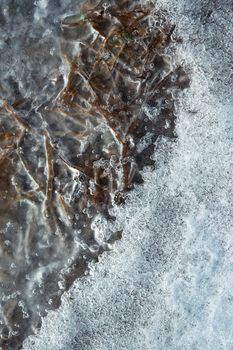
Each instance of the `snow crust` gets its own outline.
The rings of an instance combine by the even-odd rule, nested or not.
[[[233,215],[232,211],[233,189],[232,173],[233,157],[233,110],[230,95],[232,88],[232,58],[233,49],[229,39],[231,27],[231,2],[185,1],[159,0],[159,5],[177,25],[177,33],[183,37],[183,43],[177,50],[177,58],[191,68],[192,81],[191,88],[185,91],[177,102],[177,140],[173,141],[162,138],[157,142],[155,157],[157,165],[155,171],[148,170],[144,172],[145,184],[131,193],[127,205],[123,208],[114,209],[118,221],[113,225],[124,232],[123,239],[115,245],[113,251],[103,256],[98,264],[92,264],[90,275],[76,281],[68,293],[64,294],[61,307],[55,311],[50,311],[37,335],[27,338],[24,344],[24,350],[112,350],[134,349],[162,350],[195,349],[212,350],[233,349]],[[97,235],[104,237],[108,228],[105,222],[98,221],[96,225]]]

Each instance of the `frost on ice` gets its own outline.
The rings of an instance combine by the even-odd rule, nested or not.
[[[87,274],[90,261],[98,261],[99,256],[112,248],[112,243],[121,238],[122,227],[116,228],[112,222],[117,221],[113,208],[125,203],[127,194],[137,184],[143,183],[143,169],[156,163],[150,156],[154,154],[156,140],[162,137],[173,139],[176,119],[175,107],[176,95],[189,86],[189,79],[181,63],[174,59],[174,46],[180,40],[172,36],[175,26],[151,3],[130,2],[122,0],[105,3],[85,2],[81,8],[69,15],[74,1],[58,4],[46,1],[36,1],[25,6],[22,0],[16,3],[4,1],[0,13],[2,39],[1,43],[0,86],[0,160],[2,172],[0,178],[0,244],[1,258],[0,281],[1,285],[0,324],[0,347],[17,350],[25,338],[40,327],[41,319],[51,310],[59,307],[62,295],[77,278]]]
[[[156,142],[156,171],[145,170],[143,174],[146,183],[132,192],[124,209],[114,209],[117,220],[115,228],[124,230],[123,240],[116,244],[112,252],[102,257],[100,263],[91,267],[91,275],[76,282],[69,292],[64,295],[60,309],[50,312],[43,322],[39,335],[26,339],[24,349],[90,349],[102,350],[119,349],[151,349],[172,350],[194,349],[213,350],[233,349],[233,280],[232,276],[233,260],[233,223],[232,203],[233,197],[232,176],[233,155],[232,61],[232,1],[181,1],[162,0],[157,2],[165,13],[170,15],[173,22],[177,23],[176,33],[182,37],[183,43],[177,50],[177,58],[192,69],[192,87],[183,93],[177,104],[177,141],[171,141],[163,137]]]

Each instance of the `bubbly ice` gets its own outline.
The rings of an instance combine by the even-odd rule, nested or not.
[[[186,63],[191,68],[192,80],[191,88],[184,92],[177,105],[177,141],[162,138],[157,142],[155,171],[148,170],[144,171],[145,184],[132,191],[125,207],[114,209],[117,220],[115,228],[124,230],[123,239],[115,245],[113,251],[102,256],[100,263],[92,265],[90,275],[76,281],[70,291],[64,294],[60,308],[55,311],[50,311],[37,335],[29,337],[24,344],[24,350],[84,350],[139,349],[158,350],[195,349],[212,350],[233,349],[233,280],[232,276],[233,260],[233,215],[232,211],[233,189],[231,176],[233,160],[232,116],[233,112],[230,92],[232,88],[232,61],[233,47],[230,41],[232,1],[199,1],[194,2],[181,0],[175,4],[173,0],[158,0],[160,7],[169,13],[177,28],[175,35],[183,37],[183,42],[177,52],[177,59]],[[106,222],[96,222],[98,228],[97,235],[101,241],[107,234]]]

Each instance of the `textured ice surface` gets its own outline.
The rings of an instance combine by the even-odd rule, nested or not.
[[[156,163],[156,172],[144,171],[145,185],[132,193],[125,209],[116,209],[119,227],[124,229],[124,239],[115,245],[114,249],[110,254],[103,256],[100,263],[92,266],[92,275],[78,281],[64,297],[60,309],[52,312],[44,319],[41,331],[36,336],[28,338],[25,342],[24,349],[45,350],[87,349],[91,350],[130,349],[168,350],[195,349],[212,350],[233,349],[233,280],[232,276],[233,262],[233,215],[232,211],[233,189],[231,176],[233,161],[233,112],[231,96],[232,90],[232,1],[182,1],[160,0],[159,5],[170,14],[173,22],[177,23],[177,35],[184,37],[177,59],[184,60],[192,69],[192,86],[179,100],[177,112],[178,116],[177,131],[178,138],[176,142],[162,138],[157,142]],[[99,231],[106,229],[106,224],[99,222]]]
[[[156,139],[161,135],[174,138],[175,116],[175,103],[177,93],[189,85],[189,80],[184,70],[173,57],[176,40],[170,45],[174,26],[151,5],[137,6],[140,2],[123,0],[111,1],[108,6],[99,4],[95,11],[74,8],[75,17],[68,14],[75,1],[61,3],[57,1],[49,2],[44,0],[25,4],[21,1],[3,2],[0,12],[1,47],[0,76],[0,166],[2,171],[0,178],[0,300],[0,348],[17,350],[27,335],[32,334],[48,311],[60,306],[60,297],[72,284],[75,279],[87,273],[89,261],[97,260],[102,252],[110,249],[112,243],[122,235],[120,230],[111,231],[109,222],[104,224],[107,229],[104,235],[102,226],[98,227],[102,217],[114,220],[108,211],[115,203],[122,204],[127,192],[137,183],[142,183],[141,170],[155,163],[150,157],[153,153]]]

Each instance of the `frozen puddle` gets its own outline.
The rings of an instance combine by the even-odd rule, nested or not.
[[[132,6],[131,2],[120,0],[109,11],[105,3],[98,16],[92,10],[84,20],[77,4],[72,0],[50,2],[46,0],[31,2],[2,0],[0,13],[1,35],[0,46],[1,106],[0,111],[1,133],[0,220],[1,344],[2,350],[17,350],[26,336],[35,333],[24,341],[23,350],[118,350],[130,349],[171,350],[182,349],[212,350],[233,349],[233,281],[232,176],[233,150],[232,63],[233,47],[232,0],[203,1],[179,0],[158,0],[160,22],[139,7],[133,14],[122,16],[118,6]],[[189,89],[180,91],[189,84],[184,72],[188,72],[192,82]],[[148,93],[147,104],[142,104],[141,95]],[[125,202],[125,194],[132,186],[124,206],[116,206]],[[154,49],[157,55],[154,61],[150,61]],[[124,29],[130,24],[133,29],[130,33]],[[81,37],[83,43],[76,46],[76,40]],[[124,238],[114,243],[122,233]],[[171,33],[174,40],[170,46]]]
[[[171,141],[162,137],[156,144],[156,171],[144,170],[145,184],[132,192],[125,208],[115,209],[114,213],[118,218],[115,228],[124,230],[123,240],[115,244],[113,252],[102,256],[101,261],[91,266],[91,275],[76,281],[68,293],[64,293],[60,309],[50,312],[43,320],[41,329],[36,336],[29,337],[24,343],[24,349],[56,350],[76,350],[145,349],[156,350],[195,349],[212,350],[233,349],[233,280],[232,276],[233,260],[233,218],[232,211],[233,189],[232,185],[233,141],[232,102],[230,98],[232,90],[232,43],[230,39],[232,31],[231,15],[232,5],[230,1],[203,2],[179,1],[174,7],[173,0],[160,1],[160,6],[170,14],[173,22],[178,24],[177,32],[184,38],[177,56],[192,70],[192,87],[184,93],[177,104],[177,141]],[[109,229],[104,221],[96,221],[96,228],[100,235]]]
[[[122,230],[115,215],[113,208],[124,205],[128,193],[138,184],[143,183],[143,169],[154,166],[156,161],[151,158],[154,153],[156,140],[163,137],[175,139],[176,103],[177,94],[189,86],[190,80],[182,64],[175,58],[175,46],[180,40],[172,36],[175,26],[151,4],[120,1],[107,4],[86,3],[70,12],[73,1],[60,4],[39,1],[25,6],[21,0],[16,4],[4,3],[0,13],[2,40],[0,44],[1,61],[0,68],[0,160],[2,172],[0,178],[0,288],[1,295],[0,312],[0,347],[10,350],[20,349],[24,339],[35,332],[48,312],[59,307],[62,294],[67,291],[76,279],[88,274],[90,262],[97,261],[104,251],[112,250],[112,244],[121,238]],[[104,232],[101,220],[106,220]]]

